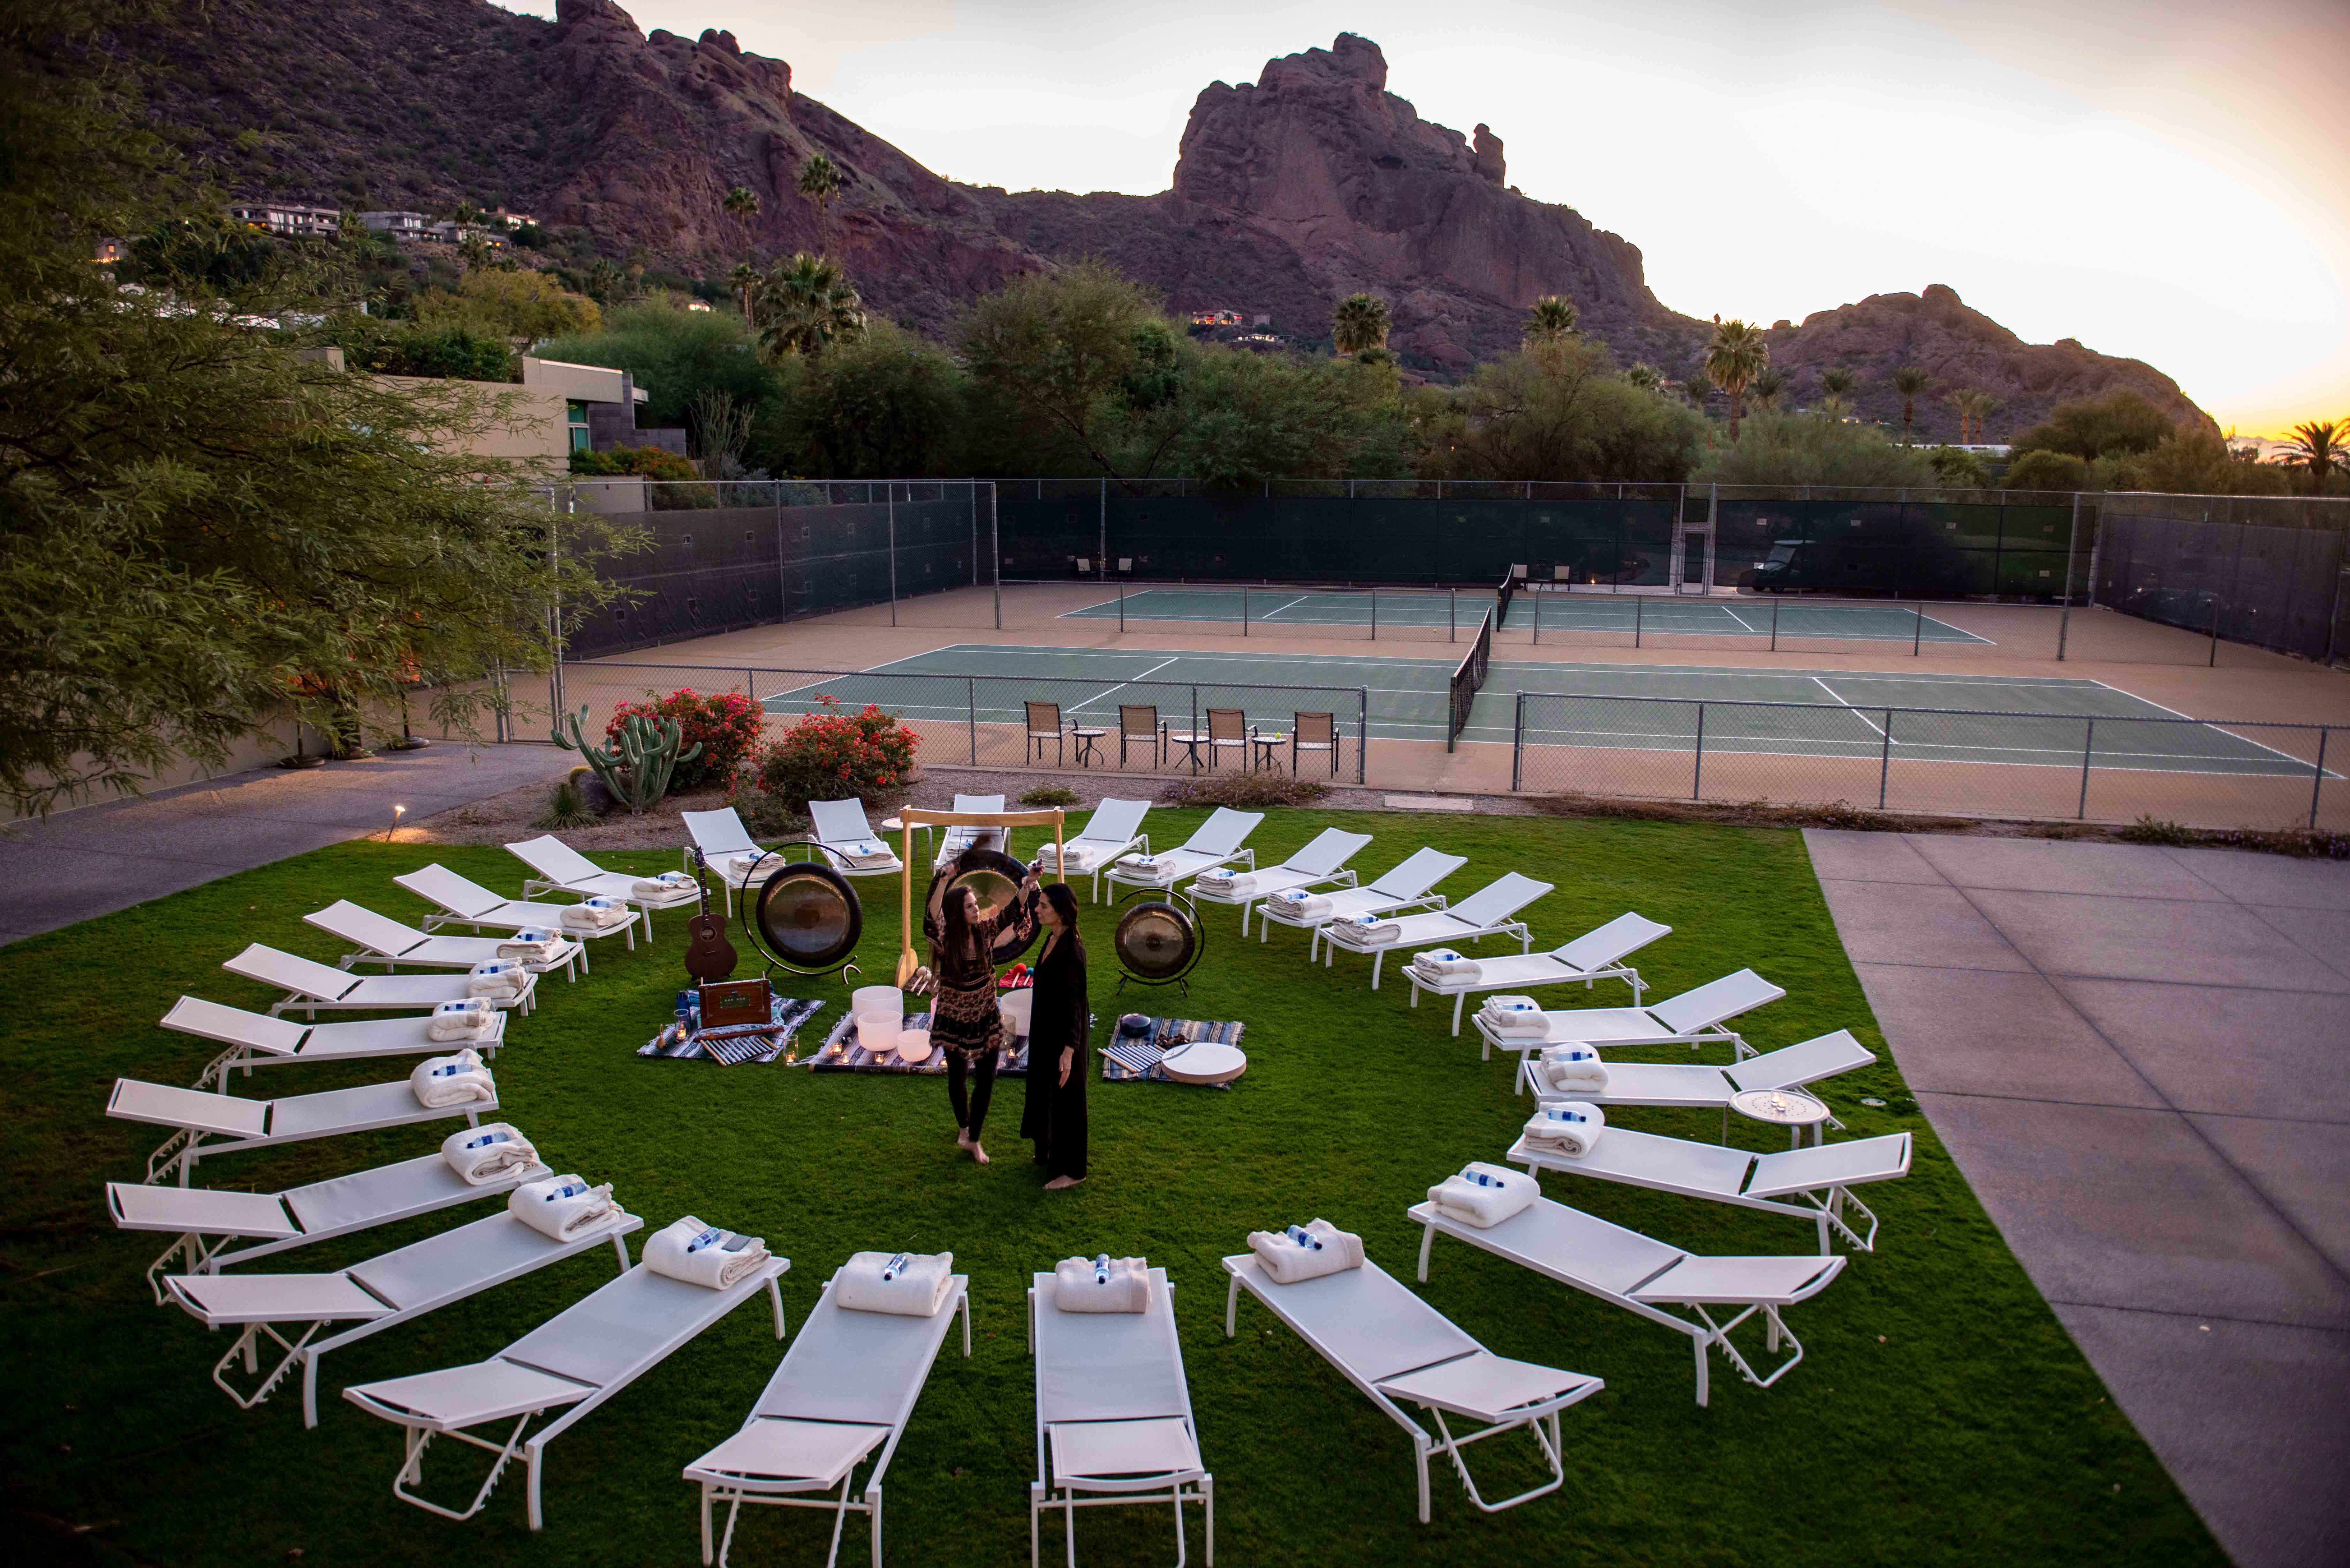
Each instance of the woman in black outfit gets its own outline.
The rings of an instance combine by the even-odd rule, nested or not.
[[[1087,1082],[1092,1072],[1088,1037],[1090,1022],[1085,951],[1077,931],[1077,903],[1066,883],[1043,887],[1042,919],[1046,932],[1045,945],[1033,966],[1033,994],[1024,1110],[1020,1132],[1035,1143],[1035,1159],[1049,1172],[1045,1190],[1065,1189],[1087,1179]]]
[[[957,1142],[982,1166],[991,1162],[980,1141],[1002,1049],[1011,1044],[997,1003],[993,952],[998,938],[1013,929],[1034,933],[1037,900],[1037,878],[1032,870],[1014,901],[997,916],[981,916],[975,895],[965,887],[946,897],[950,877],[941,876],[933,884],[927,925],[940,933],[934,942],[932,969],[938,983],[931,1032],[933,1044],[945,1053],[950,1098],[958,1124]]]

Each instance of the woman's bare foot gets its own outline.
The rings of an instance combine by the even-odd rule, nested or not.
[[[1082,1183],[1085,1178],[1071,1178],[1064,1176],[1055,1178],[1045,1184],[1045,1190],[1051,1191],[1063,1190]]]
[[[990,1158],[977,1140],[973,1139],[967,1145],[975,1162],[983,1167],[990,1164]]]
[[[959,1127],[956,1135],[956,1142],[960,1147],[970,1147],[972,1141],[968,1129]]]

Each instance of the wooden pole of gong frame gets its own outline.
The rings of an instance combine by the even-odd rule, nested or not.
[[[983,813],[933,810],[907,807],[899,812],[901,830],[901,950],[897,967],[897,984],[901,988],[908,984],[920,966],[913,941],[914,929],[911,914],[912,830],[917,826],[1053,826],[1055,846],[1055,880],[1066,882],[1062,867],[1066,813],[1060,809]]]

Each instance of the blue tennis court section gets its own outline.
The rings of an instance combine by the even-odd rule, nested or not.
[[[1797,598],[1719,598],[1526,591],[1520,594],[1509,613],[1507,629],[1555,631],[1772,639],[1988,644],[1990,640],[1913,608],[1892,605],[1814,604]],[[1156,587],[1136,590],[1065,612],[1060,618],[1359,627],[1458,628],[1465,636],[1493,601],[1486,591],[1409,589],[1350,590]]]
[[[1525,745],[1682,750],[1694,741],[1702,702],[1705,752],[1813,757],[1877,757],[1890,747],[1903,760],[2080,767],[2086,744],[2099,767],[2309,778],[2311,763],[2218,726],[2203,724],[2095,680],[1940,674],[1740,670],[1497,660],[1461,741],[1509,745],[1516,736],[1517,693],[1528,692]],[[1350,735],[1361,703],[1368,739],[1443,742],[1449,659],[956,645],[763,697],[770,713],[799,713],[824,693],[851,706],[870,702],[908,719],[993,726],[1023,724],[1027,701],[1057,703],[1065,722],[1114,728],[1121,703],[1153,703],[1180,727],[1200,722],[1194,708],[1243,707],[1252,723],[1286,730],[1295,711],[1331,711]]]

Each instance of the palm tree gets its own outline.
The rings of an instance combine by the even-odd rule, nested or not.
[[[1856,382],[1854,372],[1839,368],[1832,368],[1823,371],[1819,377],[1824,396],[1841,399],[1850,392]]]
[[[1332,324],[1334,347],[1338,356],[1350,356],[1386,347],[1389,325],[1389,309],[1385,302],[1367,293],[1357,293],[1341,301],[1335,310]]]
[[[1704,371],[1700,370],[1690,376],[1679,384],[1681,389],[1694,407],[1702,410],[1710,394],[1713,389],[1713,384]]]
[[[740,296],[746,324],[752,323],[754,317],[754,304],[763,280],[762,272],[751,262],[747,260],[735,265],[728,279]]]
[[[793,354],[816,357],[835,344],[851,340],[862,335],[868,321],[858,295],[836,262],[802,252],[772,268],[756,286],[754,317],[761,348],[773,358]]]
[[[2330,473],[2336,465],[2350,466],[2350,419],[2330,421],[2308,421],[2292,428],[2293,439],[2282,443],[2280,462],[2288,466],[2304,468],[2309,473],[2312,494],[2323,494]]]
[[[802,167],[796,179],[796,188],[800,194],[816,203],[818,211],[819,240],[819,254],[827,248],[826,221],[829,202],[840,192],[842,182],[839,169],[824,153],[812,154]]]
[[[1960,389],[1945,395],[1943,401],[1957,413],[1959,421],[1958,445],[1970,444],[1970,431],[1973,404],[1971,392]]]
[[[1774,410],[1780,398],[1789,386],[1789,378],[1776,369],[1766,369],[1755,377],[1746,391],[1755,409]]]
[[[1657,367],[1642,360],[1623,372],[1623,379],[1635,386],[1652,392],[1659,390],[1665,382],[1664,373]]]
[[[1577,336],[1578,311],[1574,303],[1561,296],[1551,295],[1539,297],[1530,309],[1523,327],[1523,338],[1529,347],[1554,345]]]
[[[1916,367],[1903,367],[1896,369],[1890,378],[1892,385],[1902,399],[1902,442],[1905,447],[1909,445],[1916,400],[1925,389],[1930,379],[1929,373]]]
[[[760,211],[760,197],[746,187],[737,185],[730,189],[722,199],[722,208],[735,220],[744,244],[743,261],[734,269],[732,280],[742,299],[746,321],[750,320],[751,296],[744,275],[757,275],[752,263],[753,244],[749,221]]]
[[[1997,406],[1998,400],[1994,394],[1986,389],[1975,389],[1966,393],[1968,413],[1976,442],[1985,441],[1985,421],[1990,411]]]
[[[1705,368],[1712,381],[1729,395],[1729,434],[1733,442],[1737,440],[1742,410],[1742,398],[1745,388],[1768,367],[1768,348],[1762,330],[1738,318],[1717,323],[1706,351]]]

